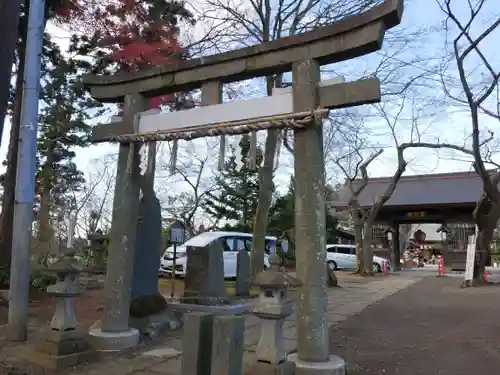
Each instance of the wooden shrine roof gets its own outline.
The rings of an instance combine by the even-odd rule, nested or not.
[[[481,193],[483,184],[479,176],[474,171],[466,172],[403,176],[399,181],[393,194],[383,207],[386,209],[395,209],[408,207],[425,209],[427,207],[466,206],[474,206],[479,198]],[[372,206],[377,199],[381,196],[393,177],[382,177],[380,178],[370,178],[367,185],[358,198],[360,206],[364,208],[368,208]],[[349,197],[349,191],[346,185],[340,192],[340,206],[347,205],[347,201]],[[362,180],[355,180],[354,183],[358,187]]]

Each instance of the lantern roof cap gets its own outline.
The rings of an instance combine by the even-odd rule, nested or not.
[[[70,274],[74,274],[82,272],[82,267],[74,256],[75,254],[74,249],[67,252],[54,263],[49,266],[48,269],[49,272],[57,273]]]

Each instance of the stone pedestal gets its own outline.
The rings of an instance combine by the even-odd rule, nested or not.
[[[254,362],[245,366],[245,374],[248,375],[294,375],[295,369],[295,364],[289,361],[285,361],[278,364],[274,364],[258,361]]]
[[[344,360],[338,356],[330,355],[327,361],[321,362],[313,362],[300,360],[297,353],[290,354],[288,360],[295,364],[295,375],[345,375],[348,373],[346,364]]]
[[[42,333],[39,339],[27,354],[27,360],[42,367],[52,370],[60,370],[65,368],[72,367],[91,358],[93,353],[89,350],[90,348],[84,333],[76,330],[64,331],[58,331],[50,329]]]
[[[133,327],[126,330],[118,332],[107,332],[102,330],[102,328],[91,328],[89,331],[89,342],[92,348],[98,351],[119,351],[134,347],[139,343],[139,331]]]
[[[286,360],[286,354],[283,338],[283,333],[284,319],[277,319],[273,320],[261,319],[261,335],[256,348],[256,354],[259,361],[266,362],[274,364],[278,364]]]

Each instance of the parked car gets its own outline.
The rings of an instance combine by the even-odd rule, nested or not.
[[[207,246],[217,240],[221,239],[223,246],[224,278],[231,278],[236,277],[236,270],[237,252],[242,249],[249,251],[252,249],[252,234],[239,232],[228,232],[216,231],[214,232],[204,232],[190,239],[176,249],[176,259],[175,272],[176,276],[184,277],[186,273],[187,261],[187,255],[186,251],[188,246],[203,247]],[[162,257],[159,272],[161,276],[166,275],[171,275],[173,264],[174,250],[172,246],[167,249]],[[266,236],[265,241],[266,246],[264,258],[264,266],[269,268],[268,256],[276,251],[277,237]]]
[[[327,245],[327,263],[330,269],[336,270],[337,269],[356,269],[356,249],[354,245],[330,244],[332,245]],[[374,255],[373,260],[373,272],[377,273],[382,271],[384,263],[387,263],[388,269],[390,269],[390,262],[383,258]]]

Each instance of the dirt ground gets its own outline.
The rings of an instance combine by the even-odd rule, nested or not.
[[[460,278],[438,278],[430,277],[371,306],[334,328],[331,333],[331,352],[344,358],[349,365],[349,375],[364,375],[371,374],[428,375],[432,374],[455,375],[474,373],[480,375],[498,374],[500,366],[500,321],[498,313],[500,309],[500,285],[488,286],[479,288],[459,289]]]
[[[30,299],[29,316],[28,343],[17,343],[9,342],[6,338],[6,324],[8,320],[8,308],[4,305],[0,305],[0,375],[14,374],[18,375],[31,373],[29,369],[24,367],[18,368],[10,365],[18,363],[26,349],[26,345],[36,340],[38,332],[49,324],[54,312],[55,306],[55,298],[41,292],[33,292]],[[86,290],[82,296],[76,298],[75,308],[79,325],[85,332],[94,323],[102,318],[102,313],[105,300],[104,289],[94,289],[90,290]],[[161,278],[159,281],[159,288],[160,292],[166,295],[170,295],[172,279]],[[184,288],[184,281],[176,278],[174,291],[176,295],[181,295]],[[234,282],[226,281],[225,286],[228,293],[234,292]]]
[[[381,374],[422,375],[436,374],[451,375],[469,374],[472,370],[479,375],[497,374],[500,367],[500,347],[497,340],[500,335],[500,320],[497,315],[500,310],[500,285],[459,290],[460,279],[430,277],[367,308],[357,315],[336,326],[331,333],[331,352],[341,356],[349,363],[349,375]],[[80,325],[86,328],[101,317],[105,294],[101,290],[89,290],[77,300],[76,308]],[[48,323],[52,316],[54,301],[43,294],[33,295],[30,310],[30,341],[36,337],[35,332]],[[0,375],[18,375],[31,374],[30,369],[10,367],[25,345],[10,343],[5,340],[5,327],[0,327]],[[6,323],[7,309],[0,306],[0,325]],[[169,282],[163,279],[159,285],[163,293],[168,292]],[[341,273],[340,278],[353,278],[346,273]],[[175,290],[183,290],[180,281]]]

